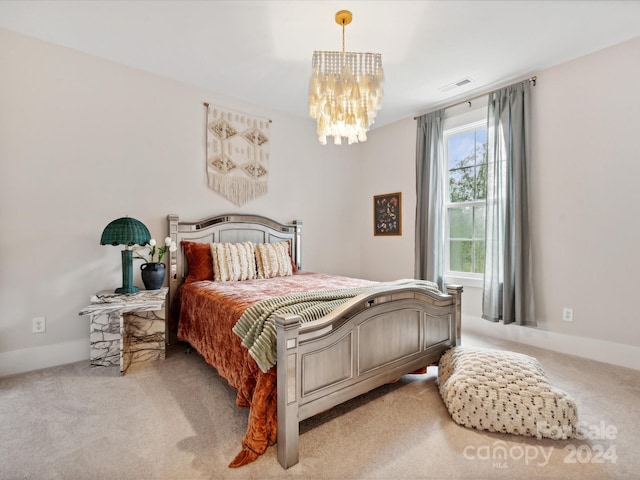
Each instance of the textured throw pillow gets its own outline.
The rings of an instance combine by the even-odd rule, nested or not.
[[[209,243],[203,243],[182,241],[184,252],[188,267],[188,273],[185,281],[186,283],[204,280],[213,280],[214,276],[211,252],[211,248]]]
[[[255,251],[257,271],[258,278],[272,278],[276,277],[289,276],[293,274],[292,263],[289,247],[289,242],[277,242],[275,243],[255,244]]]
[[[256,265],[254,247],[253,242],[233,243],[212,243],[210,249],[213,262],[214,280],[223,282],[230,281],[240,281],[256,278]]]

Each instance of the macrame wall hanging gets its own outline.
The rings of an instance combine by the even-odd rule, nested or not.
[[[267,193],[269,165],[269,132],[270,120],[227,110],[204,103],[207,109],[207,131],[206,162],[209,187],[233,203],[238,206]]]

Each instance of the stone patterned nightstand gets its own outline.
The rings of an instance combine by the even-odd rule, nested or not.
[[[101,366],[120,366],[120,371],[123,376],[131,365],[144,363],[165,358],[166,329],[165,314],[165,304],[168,288],[163,288],[158,290],[144,290],[131,294],[117,294],[110,291],[99,292],[91,297],[91,304],[80,311],[80,315],[88,315],[90,320],[90,365]]]

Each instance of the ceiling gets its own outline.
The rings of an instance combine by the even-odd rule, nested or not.
[[[385,125],[535,74],[544,69],[640,35],[640,1],[401,1],[274,1],[268,0],[246,1],[155,1],[44,1],[0,1],[0,27],[204,88],[212,92],[241,99],[257,105],[307,118],[307,92],[312,52],[316,50],[342,50],[342,31],[333,18],[338,10],[347,9],[353,12],[353,21],[345,30],[346,51],[381,52],[386,76],[382,109],[378,114],[374,127]],[[469,84],[446,91],[440,89],[467,77],[473,80]]]

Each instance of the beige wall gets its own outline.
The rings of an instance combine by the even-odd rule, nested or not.
[[[535,116],[532,133],[534,158],[532,190],[539,193],[533,196],[533,241],[536,257],[535,286],[538,293],[538,315],[543,328],[565,333],[582,335],[636,346],[640,346],[640,324],[634,320],[637,289],[637,250],[640,239],[640,167],[638,141],[640,129],[640,96],[633,86],[640,84],[640,39],[622,44],[542,72],[533,97]],[[561,320],[562,307],[574,307],[575,322],[568,323]]]
[[[362,195],[358,203],[363,221],[360,228],[361,272],[363,277],[383,281],[414,277],[414,246],[416,190],[415,181],[415,120],[407,119],[369,132],[367,141],[359,145],[362,153],[360,168],[362,181],[361,190]],[[373,236],[373,195],[402,192],[402,236]]]
[[[481,297],[478,289],[466,288],[463,305],[466,328],[584,356],[640,368],[640,324],[637,320],[636,296],[638,289],[637,245],[640,241],[640,151],[637,140],[640,129],[640,97],[635,86],[640,84],[640,39],[635,39],[537,73],[538,83],[533,92],[531,199],[534,260],[534,276],[538,329],[492,324],[480,319]],[[403,233],[411,238],[390,239],[384,247],[395,250],[395,255],[376,257],[376,267],[402,277],[413,274],[413,250],[408,245],[414,234],[411,208],[415,208],[415,121],[404,120],[370,133],[362,163],[364,183],[361,191],[365,197],[376,191],[396,191],[402,185],[405,204]],[[382,249],[381,241],[363,230],[361,234],[362,272],[372,273],[369,257]],[[574,323],[562,322],[562,307],[574,308]],[[363,217],[367,217],[371,207],[363,203]],[[413,144],[396,146],[400,138]]]
[[[313,121],[269,111],[220,95],[0,29],[0,225],[0,375],[88,358],[88,323],[77,314],[95,291],[121,286],[120,247],[99,246],[100,233],[109,222],[125,214],[143,221],[158,240],[166,236],[166,214],[173,213],[194,220],[214,213],[247,212],[266,215],[285,222],[301,218],[304,222],[303,269],[358,276],[360,267],[358,209],[346,208],[361,198],[357,149],[318,145]],[[205,102],[273,119],[271,134],[269,194],[238,208],[206,186],[204,151]],[[44,334],[31,334],[31,318],[45,315],[48,329]],[[135,283],[141,285],[138,272]]]

